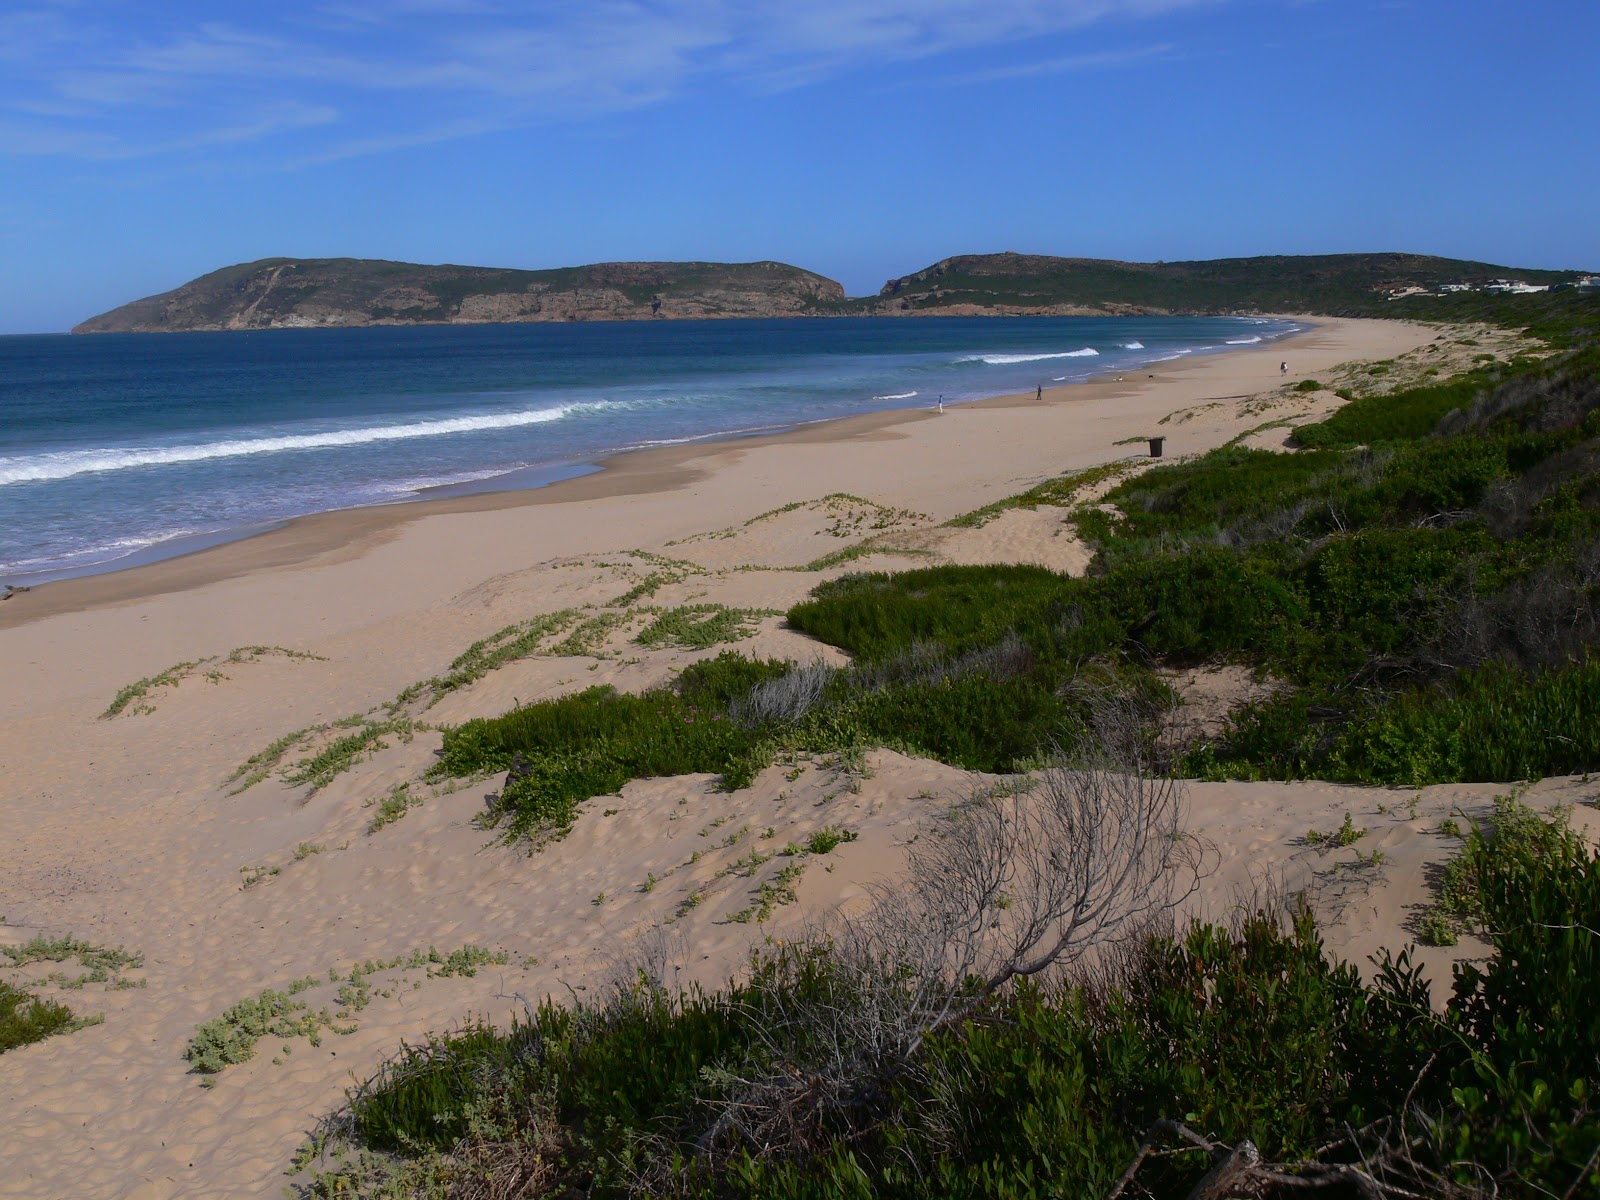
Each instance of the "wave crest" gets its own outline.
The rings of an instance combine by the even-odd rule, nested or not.
[[[1006,365],[1063,358],[1098,356],[1099,350],[1087,347],[1078,350],[1063,352],[1035,353],[1002,353],[966,355],[957,359],[958,362],[981,362],[988,365]]]
[[[30,456],[0,457],[0,485],[65,479],[76,475],[291,451],[324,449],[481,431],[524,427],[557,421],[575,413],[615,407],[613,401],[574,402],[547,408],[305,434],[226,439],[190,445],[105,448],[54,452]]]

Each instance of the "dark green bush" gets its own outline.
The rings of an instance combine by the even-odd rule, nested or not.
[[[1487,965],[1466,962],[1457,968],[1450,1013],[1469,1052],[1457,1052],[1450,1086],[1458,1108],[1446,1122],[1447,1146],[1468,1160],[1516,1167],[1515,1185],[1526,1194],[1593,1194],[1600,1189],[1600,1107],[1600,1011],[1593,1002],[1600,984],[1600,863],[1584,840],[1562,822],[1548,825],[1514,802],[1502,802],[1492,826],[1471,831],[1461,857],[1475,913],[1495,948]]]
[[[1433,688],[1406,692],[1362,721],[1352,724],[1328,755],[1327,776],[1359,782],[1413,784],[1478,780],[1511,781],[1592,769],[1600,760],[1600,659],[1560,668],[1525,672],[1499,664],[1460,673],[1444,696]]]
[[[936,1031],[887,1075],[863,1058],[858,1099],[818,1124],[798,1119],[789,1141],[744,1144],[717,1120],[733,1080],[809,1070],[838,1046],[815,1025],[780,1018],[814,1004],[844,1014],[863,999],[844,994],[826,946],[785,948],[757,960],[747,982],[720,992],[673,995],[645,982],[570,1008],[546,1002],[505,1035],[474,1027],[405,1053],[353,1098],[351,1128],[362,1145],[419,1160],[470,1129],[507,1141],[530,1136],[551,1153],[551,1191],[617,1197],[651,1179],[689,1196],[959,1198],[1102,1196],[1157,1117],[1176,1118],[1227,1143],[1249,1137],[1269,1160],[1371,1163],[1381,1146],[1341,1139],[1412,1104],[1411,1128],[1432,1133],[1412,1144],[1416,1194],[1436,1194],[1450,1181],[1492,1186],[1503,1197],[1582,1195],[1599,1188],[1600,1014],[1592,1003],[1600,970],[1600,863],[1578,837],[1507,802],[1491,832],[1471,834],[1462,855],[1494,953],[1484,966],[1462,965],[1443,1013],[1408,954],[1380,956],[1368,983],[1352,965],[1329,961],[1309,914],[1286,922],[1258,912],[1230,928],[1196,924],[1176,936],[1155,936],[1107,978],[1057,989],[1026,985],[999,996],[962,1023]],[[1138,1179],[1147,1195],[1186,1195],[1211,1164],[1192,1150],[1148,1159]]]
[[[470,1025],[451,1035],[430,1038],[423,1046],[403,1049],[355,1098],[350,1109],[355,1133],[367,1147],[394,1153],[413,1153],[424,1149],[446,1150],[467,1135],[474,1116],[488,1116],[488,1112],[474,1113],[474,1105],[488,1099],[529,1091],[533,1081],[528,1055],[532,1050],[518,1026],[507,1035],[482,1025]]]
[[[996,643],[1012,632],[1029,641],[1046,622],[1064,587],[1064,577],[1041,566],[938,567],[894,574],[878,573],[848,575],[813,590],[813,598],[788,610],[789,626],[842,649],[860,661],[874,662],[905,653],[921,642],[935,645],[954,656]]]
[[[77,1024],[73,1015],[67,1007],[56,1002],[37,998],[20,988],[0,980],[0,1053],[41,1040],[54,1034],[71,1030]]]
[[[593,796],[616,793],[632,779],[710,772],[747,780],[758,734],[733,720],[715,705],[702,705],[667,688],[626,696],[609,687],[595,687],[574,695],[521,707],[499,717],[474,719],[446,732],[437,771],[460,776],[517,766],[490,811],[491,822],[509,820],[508,837],[521,837],[548,827],[563,828],[572,821],[577,805]],[[698,678],[711,698],[717,690],[703,676]]]
[[[1470,404],[1477,395],[1494,382],[1494,377],[1480,369],[1437,385],[1352,400],[1322,423],[1299,427],[1295,434],[1296,443],[1305,447],[1332,449],[1418,439],[1429,433],[1446,413]]]
[[[926,755],[969,770],[1006,773],[1038,755],[1045,743],[1058,733],[1071,710],[1049,687],[1025,681],[999,682],[980,674],[930,683],[895,686],[856,697],[840,709],[817,717],[810,728],[817,732],[811,743],[821,748],[855,744],[884,745]]]

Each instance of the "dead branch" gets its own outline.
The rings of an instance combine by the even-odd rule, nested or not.
[[[757,1020],[772,1066],[756,1078],[722,1078],[715,1119],[697,1142],[702,1156],[736,1143],[758,1156],[800,1156],[839,1130],[865,1130],[891,1082],[916,1070],[926,1039],[971,1017],[996,993],[1019,980],[1075,965],[1090,947],[1116,948],[1138,940],[1198,887],[1202,864],[1199,843],[1185,834],[1182,782],[1152,769],[1147,712],[1131,696],[1107,694],[1094,697],[1091,730],[1058,748],[1031,788],[980,789],[921,834],[911,847],[907,882],[881,893],[865,914],[833,922],[791,961],[818,967],[803,988],[777,987],[764,994]]]

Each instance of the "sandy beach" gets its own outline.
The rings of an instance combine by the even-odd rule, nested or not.
[[[1294,391],[1305,377],[1338,387],[1365,361],[1421,362],[1440,331],[1410,323],[1320,318],[1293,339],[1105,380],[950,408],[873,414],[758,438],[660,448],[612,458],[599,472],[534,491],[459,496],[304,518],[268,533],[141,568],[41,585],[0,605],[0,781],[7,850],[0,878],[0,946],[62,935],[143,954],[142,964],[79,988],[40,987],[102,1023],[0,1056],[0,1110],[9,1114],[0,1195],[38,1197],[281,1196],[292,1155],[318,1121],[401,1044],[476,1016],[503,1022],[529,999],[583,993],[646,944],[667,946],[671,978],[717,984],[739,969],[753,941],[782,936],[894,875],[906,837],[976,781],[940,763],[873,751],[865,769],[818,759],[775,765],[740,792],[717,792],[708,777],[642,780],[588,804],[570,836],[534,854],[500,845],[472,822],[494,780],[445,793],[419,782],[441,740],[435,727],[603,682],[634,691],[669,679],[701,653],[634,643],[648,613],[624,596],[655,572],[654,606],[712,602],[778,613],[841,572],[947,562],[1029,562],[1080,572],[1090,557],[1054,508],[1014,509],[975,529],[942,523],[1058,474],[1116,460],[1145,464],[1148,438],[1162,435],[1170,459],[1233,441],[1282,449],[1292,425],[1318,419],[1340,403],[1331,391]],[[1450,852],[1439,819],[1484,811],[1503,787],[1470,784],[1395,792],[1312,783],[1190,784],[1191,827],[1215,847],[1217,864],[1194,908],[1218,916],[1266,878],[1313,897],[1333,952],[1355,960],[1408,939],[1402,924],[1426,898],[1425,868]],[[313,794],[273,776],[237,792],[240,764],[287,733],[374,710],[503,626],[567,608],[601,618],[586,652],[524,657],[445,697],[409,732]],[[194,1029],[243,999],[305,979],[308,1005],[339,1010],[338,979],[370,959],[370,993],[319,1038],[270,1039],[204,1087],[182,1055]],[[725,870],[755,847],[777,848],[826,824],[854,829],[859,839],[806,863],[797,898],[762,923],[729,921],[761,880]],[[1355,853],[1308,844],[1306,830],[1336,828],[1348,810],[1384,854],[1381,866],[1340,869]],[[760,656],[839,658],[769,615],[737,649]],[[469,976],[413,953],[473,945],[504,952]],[[1541,806],[1591,797],[1595,785],[1552,778],[1526,796]],[[1423,956],[1435,970],[1484,947],[1469,940]],[[121,688],[180,668],[107,717]],[[2,975],[35,980],[73,965],[37,963]],[[413,803],[385,824],[373,820],[400,788]],[[1482,332],[1478,352],[1510,346],[1514,334]],[[815,566],[845,548],[852,561]]]

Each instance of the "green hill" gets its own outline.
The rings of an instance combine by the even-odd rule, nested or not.
[[[81,323],[73,332],[149,332],[442,323],[460,324],[547,321],[800,316],[843,303],[844,289],[834,281],[783,263],[611,263],[545,270],[414,264],[380,260],[270,258],[223,268],[160,295],[143,298]]]
[[[549,321],[913,315],[1063,315],[1276,312],[1417,316],[1428,306],[1482,303],[1489,280],[1511,279],[1534,285],[1567,285],[1580,277],[1577,271],[1526,270],[1481,262],[1396,253],[1261,257],[1180,262],[1140,263],[1010,253],[951,257],[885,284],[877,296],[849,300],[838,282],[784,263],[633,262],[538,270],[402,263],[381,260],[273,258],[222,268],[160,295],[143,298],[81,323],[73,332],[144,332]],[[1419,288],[1434,292],[1444,284],[1465,284],[1474,291],[1390,300],[1395,291]]]
[[[1433,289],[1448,283],[1483,284],[1493,279],[1510,278],[1537,285],[1567,283],[1579,275],[1574,271],[1525,270],[1486,263],[1398,253],[1260,257],[1179,262],[1140,263],[1008,253],[951,257],[885,284],[876,299],[862,303],[863,310],[884,314],[941,311],[1205,313],[1262,312],[1367,313],[1382,305],[1385,315],[1402,315],[1387,301],[1391,292],[1409,287]]]

